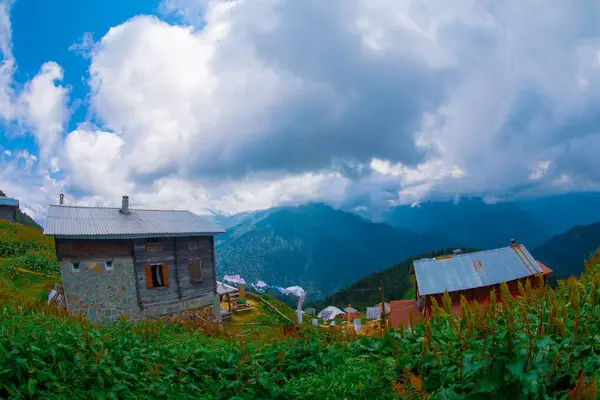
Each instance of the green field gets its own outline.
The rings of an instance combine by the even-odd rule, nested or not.
[[[56,278],[21,271],[1,277],[0,314],[0,398],[85,399],[145,399],[149,398],[206,399],[550,399],[558,398],[596,399],[600,364],[600,259],[599,252],[586,263],[586,272],[579,278],[560,281],[556,288],[544,287],[534,290],[529,284],[521,288],[521,296],[512,299],[505,285],[498,295],[503,298],[502,308],[495,302],[485,306],[463,304],[461,320],[447,312],[451,309],[448,297],[434,312],[434,318],[410,331],[390,331],[382,338],[357,337],[338,330],[303,327],[295,337],[285,337],[277,330],[266,330],[259,334],[245,334],[209,336],[189,328],[158,322],[133,323],[123,320],[109,326],[97,326],[45,304],[41,298]]]

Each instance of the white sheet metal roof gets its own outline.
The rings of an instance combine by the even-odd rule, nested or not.
[[[334,306],[329,306],[324,309],[318,314],[318,318],[325,320],[334,320],[337,316],[341,314],[346,315],[343,311],[338,308]]]
[[[538,272],[542,272],[541,268],[533,257],[523,245],[517,245],[513,247],[508,247],[466,254],[462,254],[439,259],[422,259],[414,262],[414,267],[418,288],[420,295],[426,295],[443,293],[446,289],[450,292],[488,286],[536,275]]]
[[[119,208],[87,207],[56,205],[50,205],[48,212],[47,223],[43,234],[61,237],[101,238],[124,238],[199,235],[214,235],[226,232],[210,220],[187,211],[169,210],[151,210],[131,209],[129,214],[122,214]]]
[[[224,295],[236,293],[239,291],[235,287],[228,285],[222,282],[217,281],[217,291],[218,295]]]

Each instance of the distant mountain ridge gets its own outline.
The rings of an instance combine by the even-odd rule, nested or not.
[[[571,275],[578,276],[584,269],[584,260],[593,252],[600,248],[600,222],[592,224],[575,226],[563,233],[555,236],[532,251],[533,256],[553,270],[552,278],[566,278]]]
[[[466,246],[487,249],[502,247],[508,244],[510,239],[514,238],[532,248],[540,244],[551,236],[550,230],[541,218],[530,212],[522,209],[516,204],[508,202],[492,204],[486,204],[481,198],[461,199],[456,205],[453,201],[441,202],[426,202],[414,207],[408,206],[401,206],[393,208],[383,213],[383,220],[393,226],[411,230],[423,234],[439,234],[453,238],[462,246]]]
[[[381,223],[374,223],[356,215],[332,208],[320,202],[296,207],[285,207],[256,213],[216,238],[217,270],[219,276],[226,274],[240,274],[247,280],[253,282],[260,279],[272,284],[283,286],[300,285],[310,293],[311,298],[322,298],[364,276],[398,262],[412,255],[452,245],[453,241],[438,235],[422,235]]]

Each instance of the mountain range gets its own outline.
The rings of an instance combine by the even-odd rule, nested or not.
[[[295,207],[279,208],[249,216],[225,234],[216,237],[217,272],[220,277],[226,274],[241,274],[248,282],[263,280],[272,285],[289,286],[299,285],[308,291],[312,298],[322,298],[356,280],[415,254],[453,245],[453,240],[437,235],[422,234],[380,223],[375,223],[354,214],[335,209],[324,204],[318,203]]]
[[[592,224],[575,226],[563,233],[555,236],[535,249],[532,254],[536,259],[545,264],[553,270],[552,279],[566,278],[572,275],[578,276],[584,269],[583,260],[600,247],[600,222]]]
[[[537,256],[539,247],[540,260],[556,271],[556,276],[564,274],[570,268],[576,272],[582,262],[581,251],[566,255],[563,262],[547,253],[552,244],[543,247],[555,235],[561,233],[577,224],[588,224],[600,221],[600,193],[577,193],[535,199],[489,204],[480,199],[462,199],[458,202],[426,202],[416,207],[400,206],[389,209],[380,214],[380,220],[374,221],[346,210],[335,209],[324,204],[311,204],[294,207],[282,207],[230,215],[215,213],[212,218],[229,232],[217,237],[217,271],[219,276],[226,274],[240,274],[250,281],[262,280],[281,286],[299,285],[308,290],[312,299],[322,299],[370,274],[399,263],[418,254],[446,247],[464,247],[484,249],[507,246],[511,237],[526,245]],[[590,245],[583,250],[594,246],[594,238],[589,238]]]
[[[397,227],[410,230],[422,234],[438,234],[454,238],[462,246],[486,249],[500,247],[507,245],[512,237],[532,248],[540,244],[551,236],[551,231],[545,223],[543,219],[513,203],[505,203],[487,204],[481,199],[474,199],[461,199],[459,203],[449,202],[427,202],[415,207],[403,206],[393,208],[383,214],[383,221]]]

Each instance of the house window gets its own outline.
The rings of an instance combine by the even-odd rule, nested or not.
[[[203,278],[202,267],[202,263],[200,259],[201,258],[192,258],[188,260],[188,264],[189,272],[190,282],[194,283],[198,282],[202,282]]]
[[[79,271],[80,269],[80,262],[78,261],[73,261],[72,263],[72,267],[73,271]]]
[[[165,287],[169,286],[168,272],[168,268],[166,264],[155,264],[153,265],[146,265],[145,269],[146,283],[147,288],[154,288]]]
[[[145,244],[146,252],[147,253],[154,253],[159,252],[163,250],[162,244],[159,239],[147,239]]]
[[[190,238],[188,241],[188,249],[191,250],[198,250],[199,248],[199,243],[198,238]]]
[[[108,271],[112,271],[114,267],[113,261],[111,260],[105,262],[105,270]]]

